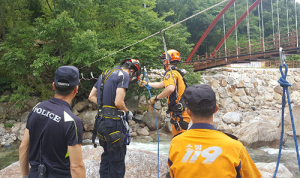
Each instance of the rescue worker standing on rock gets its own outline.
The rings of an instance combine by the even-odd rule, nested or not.
[[[130,138],[127,126],[127,119],[132,119],[133,113],[127,109],[124,100],[129,83],[133,83],[138,81],[141,73],[139,60],[135,59],[126,59],[122,61],[120,66],[118,66],[111,70],[107,70],[100,75],[96,83],[90,92],[89,99],[91,101],[99,106],[99,111],[96,117],[92,141],[95,143],[95,137],[98,136],[100,145],[103,147],[104,151],[101,156],[101,160],[99,173],[101,178],[123,178],[125,175],[125,166],[126,144],[129,144]],[[126,120],[124,120],[124,116],[126,116]]]
[[[159,94],[149,99],[152,106],[157,101],[166,97],[168,97],[168,108],[167,113],[170,113],[172,117],[170,121],[172,125],[172,131],[173,137],[187,130],[190,122],[190,116],[186,113],[184,105],[182,103],[181,97],[184,92],[187,85],[184,78],[183,79],[184,74],[177,68],[177,64],[181,61],[180,54],[177,50],[172,49],[167,51],[167,55],[163,54],[160,58],[164,66],[165,74],[162,82],[152,82],[147,84],[152,88],[164,88],[164,90]],[[138,85],[142,87],[148,83],[143,79]]]

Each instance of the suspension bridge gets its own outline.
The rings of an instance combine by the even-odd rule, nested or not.
[[[288,0],[285,0],[286,10],[285,14],[287,19],[285,26],[286,26],[286,30],[284,33],[281,31],[282,25],[280,25],[279,14],[282,13],[279,9],[278,4],[280,3],[277,1],[277,10],[275,14],[277,17],[277,27],[275,27],[275,22],[273,6],[273,0],[270,1],[272,12],[272,22],[273,34],[265,38],[263,10],[263,4],[262,0],[256,0],[248,9],[248,0],[247,1],[247,9],[237,21],[237,18],[235,4],[235,0],[230,0],[227,4],[210,25],[203,34],[185,62],[193,64],[194,71],[199,71],[215,67],[236,63],[248,63],[252,61],[262,61],[268,59],[272,59],[279,56],[279,48],[282,47],[286,54],[295,54],[300,53],[299,48],[299,34],[297,24],[297,4],[296,0],[294,2],[294,9],[288,9]],[[222,16],[223,18],[223,26],[224,36],[212,53],[206,53],[203,55],[198,55],[194,57],[195,53],[209,33]],[[251,40],[250,32],[249,13],[257,7],[258,13],[260,38],[257,40]],[[247,22],[247,36],[248,38],[247,43],[242,44],[238,44],[238,37],[237,26],[246,18]],[[233,5],[235,17],[235,24],[226,32],[226,28],[224,16],[225,12]],[[235,38],[236,42],[235,47],[227,48],[226,41],[235,30]],[[292,10],[294,11],[294,16],[295,20],[294,23],[296,29],[290,30],[289,15]]]

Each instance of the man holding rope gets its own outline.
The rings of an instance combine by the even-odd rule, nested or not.
[[[167,56],[164,52],[162,56],[161,55],[161,60],[164,66],[165,73],[163,81],[159,82],[149,82],[148,85],[153,88],[165,88],[161,93],[149,99],[152,106],[157,101],[166,97],[168,97],[168,108],[167,113],[170,113],[172,117],[170,121],[172,125],[172,131],[173,137],[187,130],[190,122],[190,116],[186,113],[184,105],[182,103],[181,97],[184,92],[187,85],[183,76],[184,74],[178,69],[176,65],[180,62],[181,58],[180,57],[180,53],[176,50],[172,49],[167,51]],[[148,83],[143,79],[139,84],[142,87]]]
[[[123,178],[125,175],[125,164],[126,146],[130,141],[129,135],[128,137],[127,119],[132,119],[133,114],[126,106],[124,100],[129,84],[138,81],[140,74],[140,64],[139,60],[133,59],[126,59],[121,62],[121,65],[114,68],[114,69],[103,72],[90,92],[89,99],[91,101],[99,106],[99,111],[96,118],[92,140],[95,145],[96,134],[99,138],[99,144],[103,147],[104,151],[101,156],[100,170],[99,172],[101,178]],[[125,116],[127,120],[123,120]]]

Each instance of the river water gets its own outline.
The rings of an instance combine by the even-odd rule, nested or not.
[[[294,141],[292,137],[288,137],[287,141],[283,147],[281,159],[280,163],[286,166],[292,174],[296,177],[300,177],[298,166],[296,153],[295,148]],[[247,148],[250,155],[254,162],[263,162],[268,163],[273,162],[277,162],[278,156],[278,149],[272,148],[263,147],[258,149],[253,149]],[[8,148],[0,148],[0,170],[4,168],[14,162],[18,161],[18,146],[20,145],[15,144]],[[133,148],[150,151],[157,154],[158,146],[157,142],[145,143],[140,143],[132,142],[127,148]],[[169,141],[164,140],[159,143],[159,151],[160,155],[168,156],[168,154],[170,143]],[[298,137],[298,144],[300,140]]]

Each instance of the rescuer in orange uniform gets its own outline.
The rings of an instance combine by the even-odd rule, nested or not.
[[[147,84],[153,88],[164,88],[164,90],[159,94],[149,99],[152,106],[157,101],[166,97],[168,97],[168,109],[167,113],[171,114],[172,118],[170,121],[172,125],[172,131],[173,137],[187,130],[190,122],[190,116],[186,113],[184,105],[182,103],[181,97],[184,92],[187,85],[184,78],[184,74],[177,68],[177,64],[181,61],[180,54],[177,50],[172,49],[167,51],[167,55],[163,54],[160,58],[164,66],[164,70],[166,71],[164,75],[163,81],[159,82],[150,82]],[[144,80],[143,80],[138,84],[142,87],[148,83]]]

